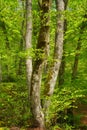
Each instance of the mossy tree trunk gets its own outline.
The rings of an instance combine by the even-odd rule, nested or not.
[[[40,93],[41,81],[42,75],[43,65],[45,61],[46,55],[48,50],[47,49],[49,45],[49,14],[51,2],[51,0],[42,0],[42,3],[38,2],[40,3],[40,9],[41,17],[40,15],[41,20],[39,21],[41,21],[40,32],[39,31],[38,41],[36,49],[36,57],[33,68],[32,77],[31,92],[30,98],[31,100],[31,111],[33,115],[33,119],[34,119],[33,125],[35,125],[35,126],[44,128],[45,127],[44,118],[44,114],[42,110],[40,99]]]

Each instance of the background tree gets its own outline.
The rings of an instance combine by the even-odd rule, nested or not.
[[[32,47],[32,1],[30,0],[26,0],[26,33],[25,37],[26,51],[29,51]],[[27,77],[27,81],[29,92],[29,97],[30,99],[30,95],[31,83],[32,69],[32,58],[28,55],[26,59],[26,67]]]

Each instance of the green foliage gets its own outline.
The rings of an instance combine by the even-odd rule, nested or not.
[[[27,98],[28,100],[27,90],[22,84],[21,87],[14,83],[3,83],[1,84],[0,85],[0,94],[1,92],[0,99],[0,118],[2,122],[3,120],[3,122],[2,126],[7,125],[11,125],[9,126],[16,125],[28,125],[29,113],[28,107],[29,107],[28,101]]]
[[[70,88],[70,87],[63,86],[63,88],[56,89],[54,94],[51,99],[51,104],[48,115],[47,116],[47,121],[48,125],[50,125],[55,124],[59,122],[60,118],[63,118],[61,119],[65,122],[63,123],[67,122],[67,119],[71,117],[68,117],[67,113],[67,109],[71,109],[71,108],[75,109],[78,108],[77,104],[79,101],[80,100],[84,97],[85,97],[85,93],[84,95],[85,90],[81,90],[80,88],[75,87],[75,86]]]
[[[30,125],[30,121],[29,119],[31,116],[29,103],[28,98],[28,91],[26,77],[26,72],[25,61],[28,56],[31,56],[34,62],[36,59],[36,54],[38,58],[38,59],[42,57],[43,58],[47,58],[46,57],[41,49],[35,49],[37,44],[38,40],[37,40],[40,27],[40,16],[42,12],[39,12],[39,9],[37,0],[33,0],[33,35],[32,40],[33,48],[30,50],[25,51],[24,39],[25,33],[25,20],[24,16],[25,10],[24,11],[23,1],[14,0],[0,0],[0,65],[2,73],[0,73],[2,76],[2,80],[0,83],[0,126],[10,126],[14,125],[25,126],[25,127]],[[63,84],[60,89],[57,83],[56,88],[54,94],[51,98],[51,104],[47,118],[48,127],[49,126],[53,127],[53,130],[57,129],[61,129],[61,126],[58,121],[61,117],[64,121],[62,125],[63,130],[70,130],[73,128],[67,122],[68,117],[67,113],[67,109],[74,108],[78,108],[77,103],[81,101],[86,103],[87,104],[85,97],[87,93],[87,66],[86,68],[87,62],[87,27],[86,22],[87,24],[87,18],[83,15],[87,15],[87,8],[86,6],[87,0],[70,0],[68,6],[67,10],[64,12],[64,16],[67,21],[67,30],[64,37],[66,42],[65,46],[64,44],[65,50],[64,48],[65,54],[64,53],[66,65],[64,76],[64,80],[65,80],[64,84]],[[54,1],[53,2],[52,8],[51,10],[49,16],[50,14],[50,27],[51,25],[50,32],[50,49],[49,56],[47,60],[47,61],[50,67],[51,65],[54,60],[53,58],[55,37],[56,21],[56,16],[57,14]],[[78,51],[80,53],[79,60],[78,71],[75,79],[71,83],[72,73],[72,67],[74,62],[75,56]],[[46,73],[43,73],[42,82],[41,97],[43,101],[44,99],[43,92],[45,84],[45,80],[47,77]],[[76,50],[77,45],[79,40],[80,37],[81,46],[81,50],[77,51]],[[84,30],[81,27],[81,26],[83,22],[86,26]],[[80,117],[80,115],[76,117],[75,118],[76,122],[78,122]]]

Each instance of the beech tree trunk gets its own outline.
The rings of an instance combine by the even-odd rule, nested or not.
[[[63,48],[64,32],[64,20],[63,16],[64,6],[64,1],[62,0],[56,0],[56,8],[58,12],[57,19],[56,31],[55,38],[55,45],[54,56],[54,60],[53,64],[48,73],[48,76],[45,88],[45,92],[46,96],[50,97],[53,93],[54,92],[54,88],[56,83],[59,72],[59,70],[61,62],[63,52]],[[44,106],[46,117],[47,115],[47,110],[49,107],[50,103],[50,99],[48,97],[47,100],[45,102]]]
[[[55,38],[55,45],[54,58],[54,62],[52,68],[50,68],[50,73],[49,71],[48,78],[49,76],[47,86],[48,86],[48,90],[46,94],[49,96],[51,96],[53,93],[57,78],[58,74],[59,74],[59,70],[61,62],[63,51],[63,40],[64,26],[63,14],[62,14],[64,10],[64,1],[63,0],[59,1],[61,0],[56,0],[56,8],[59,13],[58,12],[57,21],[57,26]]]
[[[59,72],[59,78],[58,76],[59,80],[59,86],[63,85],[64,81],[64,77],[65,69],[65,63],[66,65],[65,60],[65,48],[66,40],[64,38],[63,51],[63,55],[61,64]],[[67,27],[67,19],[64,19],[64,35],[66,35]],[[65,4],[64,9],[65,10],[67,10],[68,0],[64,0],[64,6]]]
[[[64,77],[66,64],[65,57],[65,46],[67,41],[65,40],[67,39],[64,39],[63,50],[63,54],[61,63],[59,71],[58,82],[58,87],[60,87],[61,89],[61,87],[64,83]],[[62,116],[58,119],[58,123],[62,124],[63,123],[65,122],[64,115],[65,115],[65,111],[59,111],[58,115],[59,114]],[[67,26],[67,20],[65,16],[64,23],[64,36],[66,36]],[[68,0],[64,0],[64,10],[67,10],[68,2]]]
[[[30,51],[31,47],[32,49],[32,0],[26,0],[26,31],[25,40],[26,50],[27,52]],[[26,67],[27,77],[27,81],[29,92],[29,97],[30,99],[30,95],[31,83],[32,69],[32,60],[31,56],[28,55],[26,61]]]
[[[39,50],[40,54],[40,56],[38,55],[38,51],[36,51],[36,60],[35,60],[32,74],[32,78],[31,91],[31,111],[33,115],[34,122],[33,124],[38,127],[44,128],[45,127],[44,118],[44,114],[41,107],[40,97],[40,93],[41,81],[42,75],[43,65],[45,61],[47,55],[46,55],[48,50],[47,49],[49,45],[49,14],[51,2],[51,0],[42,0],[42,4],[40,1],[39,3],[41,15],[40,18],[41,16],[41,25],[39,34],[38,38],[38,42],[37,45],[36,50]]]

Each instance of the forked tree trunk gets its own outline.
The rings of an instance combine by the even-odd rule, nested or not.
[[[32,47],[32,0],[26,0],[26,32],[25,39],[26,51],[30,51],[30,50]],[[29,92],[29,98],[30,96],[31,82],[32,70],[32,60],[31,56],[28,55],[26,61],[26,65],[27,77],[27,81]]]
[[[35,122],[33,125],[37,125],[35,126],[44,128],[45,126],[44,119],[44,115],[42,111],[40,99],[40,93],[41,81],[43,66],[43,64],[45,60],[47,51],[47,47],[49,44],[49,14],[51,2],[51,0],[42,0],[42,3],[40,3],[40,9],[41,17],[40,15],[41,19],[41,24],[38,40],[36,51],[37,50],[39,50],[40,54],[40,56],[38,55],[38,51],[36,53],[36,59],[34,63],[33,71],[32,76],[31,92],[31,111],[33,115],[33,118]]]

